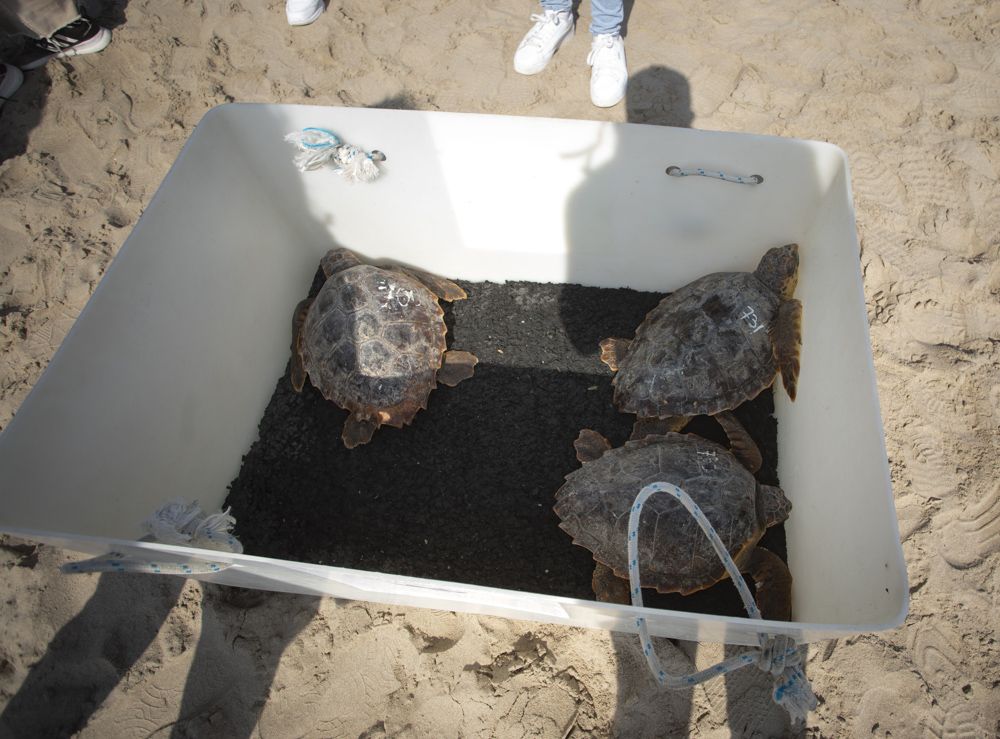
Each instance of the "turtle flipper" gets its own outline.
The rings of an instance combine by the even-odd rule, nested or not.
[[[757,507],[759,522],[766,528],[783,522],[788,519],[793,505],[780,487],[758,484],[755,506]]]
[[[613,372],[618,370],[620,363],[632,341],[627,339],[617,338],[607,338],[600,342],[599,346],[601,350],[600,360],[608,366]]]
[[[770,329],[774,353],[784,386],[790,399],[795,400],[800,363],[802,303],[795,298],[781,302],[777,316]]]
[[[475,367],[479,359],[474,355],[466,351],[450,350],[443,354],[442,365],[437,374],[437,382],[453,387],[460,382],[473,376]]]
[[[328,278],[333,274],[350,268],[362,264],[361,260],[351,251],[345,248],[340,247],[329,250],[321,260],[320,265],[325,277]]]
[[[440,299],[450,302],[467,298],[467,292],[454,282],[418,269],[394,265],[387,268],[408,275],[425,286]]]
[[[758,546],[754,550],[745,569],[751,575],[756,587],[756,599],[763,618],[770,620],[787,621],[791,620],[791,596],[792,576],[787,566],[779,557],[763,547]]]
[[[303,325],[313,300],[308,298],[299,302],[293,314],[292,328],[293,332],[291,347],[291,368],[290,375],[293,388],[296,392],[301,392],[304,386],[306,375],[301,350]]]
[[[640,440],[652,435],[664,435],[670,432],[680,432],[692,419],[688,416],[669,416],[664,418],[648,417],[636,417],[630,437],[630,441]]]
[[[729,440],[731,451],[751,473],[756,473],[762,465],[762,456],[758,446],[741,423],[731,411],[724,411],[713,416],[723,429]]]
[[[595,562],[595,567],[592,579],[592,589],[599,602],[616,603],[626,605],[630,604],[629,585],[627,581],[616,576],[611,568],[600,562]]]
[[[574,443],[577,459],[582,463],[595,460],[611,449],[611,444],[606,438],[596,431],[589,429],[584,429],[580,431],[578,436]]]
[[[348,449],[352,449],[358,446],[369,442],[380,424],[376,421],[369,419],[365,419],[355,414],[351,414],[345,422],[342,434],[342,439],[345,445]]]

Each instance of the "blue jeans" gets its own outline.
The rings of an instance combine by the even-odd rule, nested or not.
[[[619,34],[624,16],[623,0],[591,0],[592,21],[590,27],[590,31],[593,35],[604,34]],[[544,10],[563,11],[572,11],[572,0],[541,0],[541,5]]]

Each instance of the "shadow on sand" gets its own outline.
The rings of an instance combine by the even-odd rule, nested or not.
[[[45,66],[25,72],[23,84],[0,109],[0,163],[26,153],[31,132],[41,121],[52,85],[52,77],[48,67],[59,64],[72,67],[75,60],[71,59],[51,60]],[[87,14],[104,27],[113,30],[125,24],[128,0],[91,0],[81,4]],[[13,59],[20,49],[23,40],[15,35],[0,39],[0,60]],[[16,7],[18,0],[11,0],[11,4]]]
[[[744,669],[705,684],[697,706],[694,690],[674,691],[659,688],[649,671],[637,635],[615,633],[611,635],[615,652],[619,685],[617,706],[612,725],[613,735],[633,737],[681,736],[688,733],[689,724],[708,708],[717,722],[725,721],[734,735],[748,737],[796,736],[785,711],[770,700],[771,678],[756,669]],[[690,127],[693,120],[689,84],[685,76],[670,68],[656,65],[642,70],[630,78],[626,100],[628,122],[677,127]],[[608,182],[622,182],[635,162],[628,159],[638,153],[619,153],[591,170],[584,184],[569,197],[567,208],[567,231],[571,250],[583,234],[574,234],[574,225],[587,222],[586,214],[600,207],[598,201],[609,191]],[[711,645],[655,638],[654,643],[665,670],[677,675],[690,673],[746,651],[747,647]],[[580,352],[594,352],[601,337],[588,331],[570,337]]]
[[[183,640],[161,634],[172,610],[178,605],[185,582],[181,577],[110,573],[100,575],[97,588],[82,610],[61,628],[0,715],[0,736],[55,737],[72,735],[85,727],[99,708],[158,638],[167,645],[183,645]],[[253,735],[285,649],[318,612],[320,597],[275,593],[203,583],[201,609],[201,635],[185,682],[176,721],[154,728],[173,737],[222,736],[237,739]],[[281,623],[268,644],[258,645],[240,635],[240,629],[252,609],[263,609]],[[326,248],[335,246],[326,223],[301,224],[313,237],[329,241]],[[402,109],[413,107],[405,94],[382,100],[370,107]],[[284,190],[291,201],[305,201],[304,193]],[[110,6],[123,19],[125,1]],[[30,121],[25,117],[19,130],[26,138]],[[295,188],[296,178],[287,178],[286,188]]]

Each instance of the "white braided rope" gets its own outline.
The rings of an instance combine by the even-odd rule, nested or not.
[[[777,704],[785,708],[794,722],[804,721],[808,712],[816,707],[817,700],[801,667],[801,655],[792,638],[782,635],[757,634],[761,646],[694,674],[678,676],[668,674],[663,668],[654,650],[645,619],[639,616],[636,621],[644,654],[650,669],[660,685],[672,689],[685,689],[714,677],[728,673],[752,664],[776,677],[772,697]],[[751,618],[761,619],[761,615],[738,568],[712,525],[692,498],[680,488],[670,483],[656,482],[643,487],[637,496],[630,511],[627,544],[630,593],[633,605],[641,608],[643,604],[639,572],[638,549],[638,526],[643,506],[649,497],[660,492],[668,493],[681,503],[694,518],[708,538],[734,583]]]
[[[329,164],[334,167],[334,172],[340,175],[350,182],[371,182],[381,174],[376,163],[387,159],[382,152],[375,150],[369,153],[358,147],[346,144],[334,133],[326,129],[309,127],[287,134],[283,140],[294,145],[298,151],[293,160],[297,168],[303,172],[318,169]]]

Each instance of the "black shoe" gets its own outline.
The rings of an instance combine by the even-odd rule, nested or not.
[[[35,39],[27,39],[21,52],[14,61],[15,65],[26,71],[40,67],[53,58],[62,58],[99,52],[108,46],[111,40],[111,32],[84,16],[60,29],[47,38]]]

